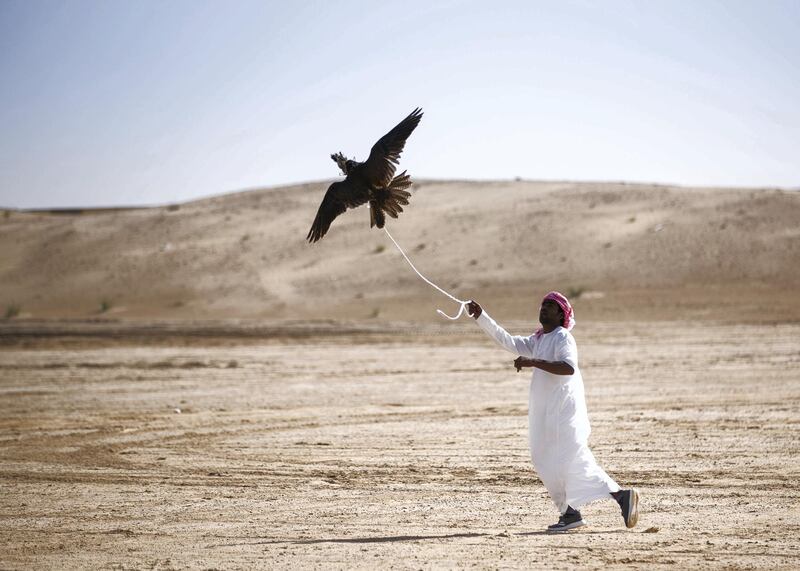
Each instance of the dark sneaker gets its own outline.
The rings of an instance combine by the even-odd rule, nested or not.
[[[547,532],[563,532],[586,525],[586,523],[583,519],[579,511],[572,510],[567,512],[560,517],[558,522],[547,527]]]
[[[625,490],[621,490],[618,496],[618,501],[627,528],[632,528],[637,524],[639,513],[638,511],[639,495],[637,490],[633,488]]]

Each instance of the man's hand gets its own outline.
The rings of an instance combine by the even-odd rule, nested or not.
[[[467,304],[467,311],[469,315],[473,317],[477,320],[482,313],[482,309],[480,305],[476,302],[474,300],[470,300]]]
[[[535,360],[520,356],[514,361],[514,365],[518,373],[523,367],[530,367],[534,366]]]

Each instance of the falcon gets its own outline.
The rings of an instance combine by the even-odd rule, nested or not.
[[[333,220],[347,210],[369,203],[370,215],[370,227],[384,228],[387,215],[395,219],[403,210],[402,206],[409,203],[410,192],[406,190],[412,183],[405,171],[395,177],[395,171],[406,141],[419,123],[423,114],[421,107],[416,109],[374,144],[366,161],[360,162],[347,158],[341,152],[330,155],[346,177],[343,181],[334,182],[327,190],[306,239],[311,243],[317,242],[327,233]]]

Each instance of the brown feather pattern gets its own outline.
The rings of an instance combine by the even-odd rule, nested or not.
[[[381,228],[385,225],[386,215],[396,219],[403,210],[403,206],[408,205],[411,193],[406,190],[413,184],[406,171],[395,177],[395,170],[407,139],[419,123],[423,114],[421,108],[417,108],[374,144],[367,160],[362,163],[347,159],[340,152],[330,156],[345,172],[346,178],[342,181],[331,184],[324,197],[306,239],[312,243],[321,239],[328,231],[334,219],[346,211],[369,202],[370,208],[370,226]]]

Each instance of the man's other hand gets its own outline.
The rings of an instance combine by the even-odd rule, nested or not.
[[[532,367],[535,360],[520,356],[513,363],[515,368],[518,373],[521,369],[525,367]]]
[[[467,304],[467,310],[469,315],[473,317],[477,320],[482,313],[482,309],[480,305],[474,300],[470,300]]]

